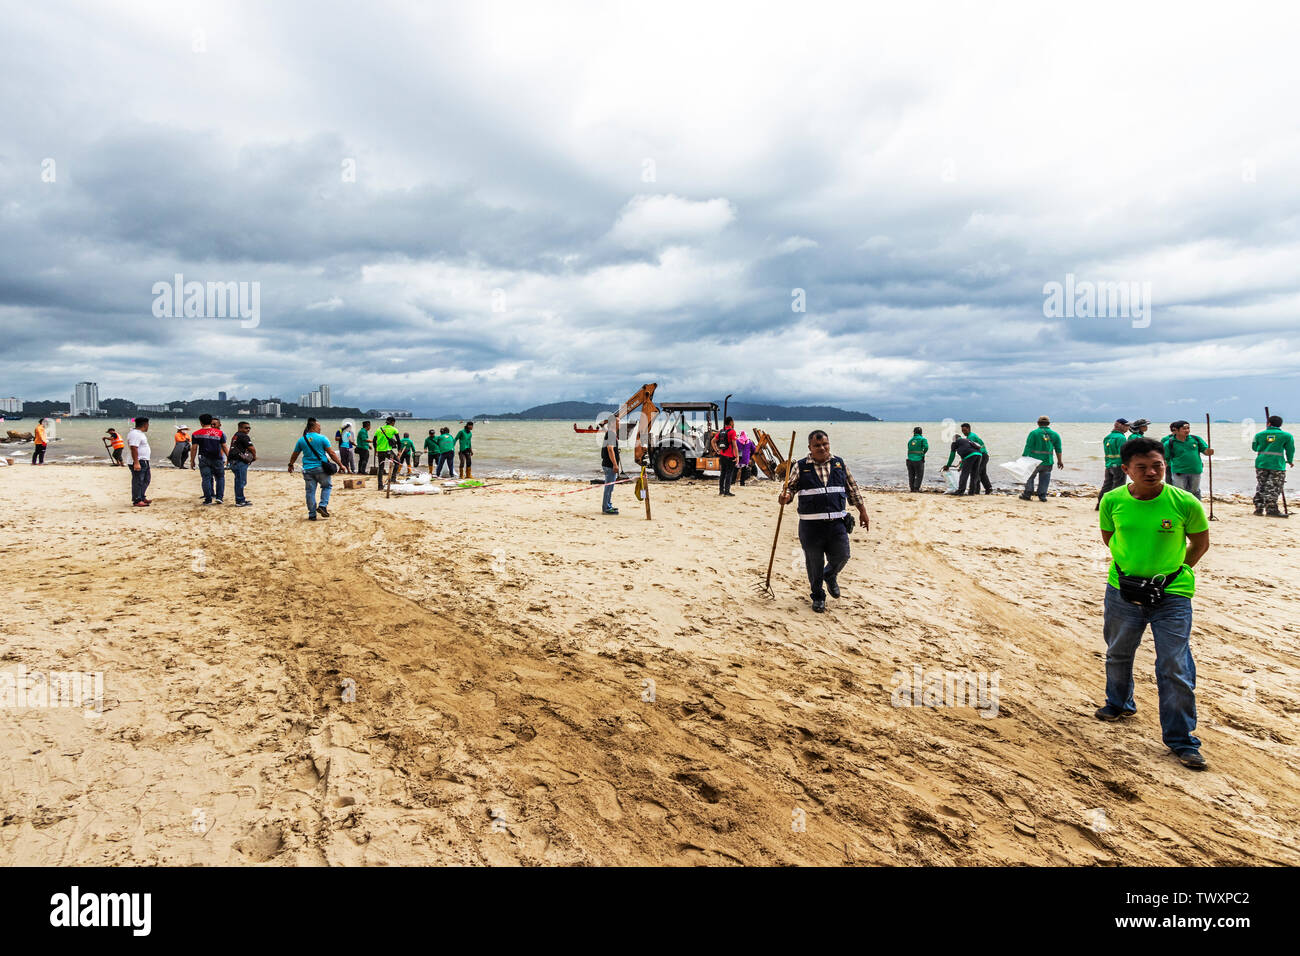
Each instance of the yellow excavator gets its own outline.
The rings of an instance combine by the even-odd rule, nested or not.
[[[680,402],[656,404],[653,399],[658,383],[645,383],[615,413],[620,425],[620,439],[632,434],[631,419],[636,415],[634,454],[636,462],[652,468],[660,480],[671,481],[700,475],[703,471],[719,471],[722,465],[713,441],[720,429],[719,406],[712,402]],[[755,427],[756,446],[750,460],[768,479],[783,480],[789,465],[769,434]],[[610,421],[607,417],[592,428],[580,428],[575,424],[575,432],[603,431]]]

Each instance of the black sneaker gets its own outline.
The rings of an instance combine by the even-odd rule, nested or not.
[[[1095,711],[1095,717],[1100,720],[1111,722],[1129,718],[1135,716],[1136,711],[1128,711],[1119,709],[1107,704]]]
[[[1208,764],[1199,751],[1193,750],[1187,750],[1176,754],[1181,764],[1187,768],[1199,771],[1207,769]]]
[[[823,613],[827,607],[824,599],[820,600],[813,600],[812,605],[812,610],[817,613]]]
[[[327,518],[331,516],[330,515],[325,505],[318,505],[317,512],[318,516]]]
[[[1264,509],[1261,507],[1254,510],[1254,516],[1264,516]]]
[[[1266,516],[1272,518],[1288,518],[1290,513],[1283,513],[1279,510],[1274,509],[1266,512]]]
[[[308,516],[308,520],[312,521],[316,521],[317,519],[316,514],[312,514]]]
[[[840,590],[836,580],[826,579],[824,582],[827,590],[832,597],[836,598],[840,598]]]
[[[1025,501],[1031,500],[1032,496],[1025,494],[1020,494],[1018,497],[1022,500],[1027,500]]]

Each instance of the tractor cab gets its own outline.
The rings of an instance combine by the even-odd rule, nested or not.
[[[711,402],[677,402],[660,404],[660,413],[651,427],[650,462],[659,480],[674,480],[695,475],[706,470],[719,470],[721,466],[719,458],[711,449],[712,436],[719,430],[719,405]]]

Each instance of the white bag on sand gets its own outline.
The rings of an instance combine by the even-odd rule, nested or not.
[[[1035,458],[1024,456],[1010,462],[1002,463],[1001,467],[1009,471],[1021,482],[1026,482],[1042,462]]]
[[[951,469],[943,472],[947,485],[948,492],[954,492],[958,489],[960,476],[958,471]]]

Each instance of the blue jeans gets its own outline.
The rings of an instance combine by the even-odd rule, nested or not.
[[[454,456],[454,452],[450,451],[438,453],[435,476],[441,476],[443,468],[445,464],[447,477],[455,477],[453,461]]]
[[[1155,663],[1162,737],[1165,744],[1177,753],[1199,749],[1201,741],[1192,734],[1197,722],[1195,702],[1195,667],[1189,644],[1193,616],[1191,600],[1183,595],[1166,595],[1158,605],[1148,608],[1124,601],[1118,589],[1107,584],[1104,601],[1104,638],[1107,646],[1106,663],[1106,704],[1131,714],[1137,710],[1134,701],[1133,660],[1145,628],[1150,625],[1155,647]]]
[[[613,507],[612,502],[612,495],[614,487],[614,483],[617,479],[617,472],[614,468],[603,467],[605,486],[603,490],[603,502],[602,511],[608,511]]]
[[[804,552],[807,573],[811,589],[811,598],[815,601],[825,600],[824,581],[836,581],[838,574],[847,563],[850,556],[850,549],[848,533],[843,520],[800,520],[799,525],[799,539]]]
[[[1050,483],[1052,467],[1051,462],[1045,462],[1038,466],[1026,482],[1024,488],[1024,495],[1029,496],[1035,493],[1032,487],[1037,477],[1037,496],[1041,499],[1046,499],[1047,490]]]
[[[246,499],[244,494],[247,480],[248,467],[248,463],[240,461],[231,460],[229,463],[230,469],[234,475],[234,490],[236,503],[241,503]]]
[[[304,469],[303,474],[305,485],[306,500],[309,516],[315,517],[317,509],[316,490],[320,487],[320,497],[319,506],[328,507],[332,486],[332,476],[325,473],[321,467],[309,469]]]
[[[198,459],[198,465],[201,476],[203,495],[206,502],[216,498],[224,498],[225,484],[225,478],[224,463],[219,457],[214,459],[199,454]]]

